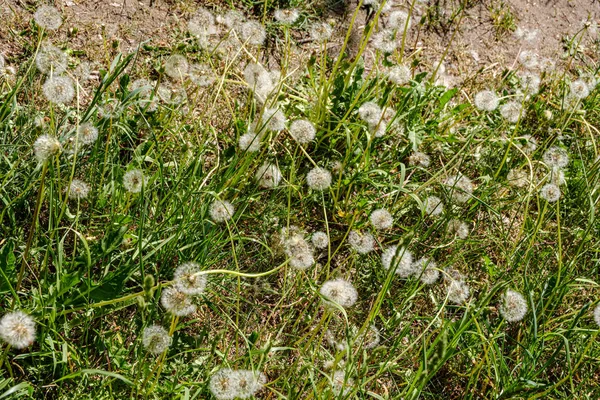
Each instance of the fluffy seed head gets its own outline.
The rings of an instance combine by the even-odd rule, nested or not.
[[[285,115],[281,109],[275,107],[273,108],[266,108],[263,113],[261,123],[267,130],[271,131],[278,132],[286,128],[287,119]]]
[[[390,13],[388,18],[387,25],[388,28],[399,31],[399,32],[403,32],[406,26],[407,31],[411,26],[411,21],[409,16],[406,12],[398,10],[399,11],[394,11]]]
[[[354,381],[350,378],[346,378],[345,370],[336,370],[333,374],[331,380],[332,387],[332,391],[335,396],[345,395],[351,391]]]
[[[475,105],[478,109],[491,112],[498,108],[499,104],[499,99],[495,92],[487,90],[478,92],[475,96],[474,101]]]
[[[62,24],[62,17],[58,9],[54,7],[46,5],[43,5],[38,8],[34,14],[34,18],[36,23],[41,27],[47,30],[57,30]]]
[[[590,91],[589,87],[588,86],[585,81],[580,79],[575,81],[570,84],[570,92],[572,96],[579,99],[583,99],[587,97],[589,95]]]
[[[427,257],[423,257],[416,261],[415,262],[413,268],[415,272],[415,275],[419,277],[422,282],[427,285],[434,284],[438,279],[440,274],[435,261],[432,260]]]
[[[193,262],[186,262],[177,267],[174,273],[175,288],[187,295],[196,296],[201,294],[205,291],[207,283],[206,275],[199,275],[198,273],[202,270],[200,264]]]
[[[32,344],[35,340],[35,322],[32,317],[21,311],[15,311],[4,314],[4,315],[0,320],[0,338],[14,348],[21,349],[25,348]]]
[[[276,20],[282,24],[287,25],[291,25],[295,23],[298,19],[300,14],[296,9],[279,9],[274,12],[274,16],[275,20]]]
[[[539,58],[537,54],[526,50],[521,52],[518,59],[520,64],[524,66],[525,68],[530,69],[534,69],[538,67],[539,65]]]
[[[358,110],[359,117],[369,125],[372,126],[376,126],[380,122],[383,113],[381,108],[377,104],[373,102],[365,102]]]
[[[271,163],[265,162],[262,166],[258,168],[255,177],[260,187],[265,188],[272,188],[276,187],[281,182],[282,176],[280,169],[276,165]]]
[[[411,79],[411,70],[407,67],[403,65],[397,65],[390,68],[387,72],[387,76],[389,81],[397,85],[401,86],[407,84]]]
[[[77,141],[81,144],[86,145],[93,144],[97,140],[98,136],[98,129],[91,123],[87,122],[80,125],[77,129]]]
[[[564,171],[559,168],[555,167],[551,169],[550,176],[550,182],[558,186],[560,186],[566,184],[566,180]]]
[[[208,64],[198,63],[189,65],[188,76],[191,82],[195,84],[200,87],[206,87],[210,85],[215,82],[216,78],[215,74],[212,69]]]
[[[406,278],[415,273],[412,253],[403,247],[394,246],[387,247],[382,254],[381,259],[383,267],[387,270],[391,268],[394,269],[395,273],[402,278]]]
[[[521,103],[515,101],[511,101],[504,104],[500,107],[500,113],[502,117],[510,123],[516,123],[519,119],[521,115],[522,111],[522,107]]]
[[[330,39],[330,38],[333,33],[333,29],[329,23],[323,22],[317,22],[312,24],[309,30],[309,33],[312,40],[318,42],[324,42]]]
[[[373,35],[373,39],[372,43],[374,48],[384,53],[388,54],[393,52],[398,46],[398,41],[395,30],[390,29],[384,29]]]
[[[424,202],[425,212],[427,215],[435,217],[441,215],[444,209],[444,205],[442,201],[439,197],[433,195],[426,198]]]
[[[61,151],[61,146],[59,141],[55,137],[48,135],[42,135],[37,138],[33,145],[34,152],[35,156],[39,162],[43,163],[51,157],[57,154]]]
[[[260,391],[266,382],[266,376],[262,373],[258,373],[248,370],[234,370],[227,368],[223,368],[212,375],[209,385],[209,389],[213,395],[218,400],[232,400],[238,398],[243,399],[250,398]]]
[[[453,303],[457,304],[461,304],[465,302],[469,298],[470,294],[470,289],[466,282],[460,280],[454,279],[450,279],[450,283],[447,287],[447,292],[448,300]]]
[[[261,103],[265,101],[269,95],[273,92],[276,87],[276,80],[273,80],[274,76],[260,64],[250,63],[244,68],[244,77],[250,89],[254,91],[255,98]]]
[[[507,176],[507,180],[510,185],[515,187],[520,188],[527,186],[529,182],[528,175],[524,170],[520,169],[511,169]]]
[[[138,193],[142,191],[142,187],[148,182],[144,175],[142,171],[138,169],[134,169],[129,171],[124,174],[123,179],[123,184],[126,190],[132,193]]]
[[[469,233],[470,229],[468,224],[462,221],[455,219],[448,222],[447,230],[450,235],[455,235],[461,239],[466,239]]]
[[[161,304],[170,313],[177,316],[186,316],[195,312],[197,308],[193,302],[191,297],[178,289],[177,287],[169,287],[162,290]]]
[[[283,228],[281,231],[282,243],[284,252],[289,259],[290,266],[299,270],[304,270],[310,268],[315,262],[312,249],[311,247],[304,237],[304,234],[301,230],[294,226],[290,226],[289,228]]]
[[[243,41],[248,44],[257,46],[261,45],[265,42],[266,38],[266,33],[265,29],[262,24],[256,21],[246,21],[241,25],[240,34]]]
[[[599,327],[600,327],[600,304],[599,304],[595,307],[594,312],[594,320]]]
[[[311,189],[321,191],[326,189],[330,187],[332,181],[332,177],[330,172],[326,169],[318,167],[315,167],[307,174],[306,179],[308,185]]]
[[[174,105],[178,105],[184,103],[187,99],[187,94],[184,87],[179,85],[175,85],[164,83],[158,86],[157,90],[157,94],[160,100],[167,104]]]
[[[87,198],[90,189],[88,185],[84,181],[77,179],[73,179],[69,187],[69,199],[80,200]]]
[[[331,306],[334,302],[345,308],[353,306],[356,302],[358,298],[358,292],[350,282],[340,278],[332,280],[326,281],[322,286],[320,290],[321,295],[323,296],[325,305]]]
[[[381,209],[377,209],[372,212],[369,218],[371,223],[375,229],[382,230],[391,228],[393,224],[393,218],[390,212],[383,208]]]
[[[260,150],[260,136],[252,131],[240,136],[238,140],[238,144],[241,150],[249,152],[256,152]]]
[[[235,210],[234,206],[230,202],[223,200],[216,200],[210,205],[209,210],[210,218],[217,223],[221,223],[230,220],[234,214]]]
[[[39,71],[45,74],[59,75],[66,71],[68,63],[66,53],[65,53],[57,47],[45,42],[42,46],[36,57],[36,65]]]
[[[448,188],[451,193],[452,199],[458,203],[464,203],[470,199],[474,188],[472,181],[467,177],[461,174],[451,176],[444,179],[443,184],[448,187]]]
[[[348,235],[348,242],[352,248],[360,254],[366,254],[374,250],[375,240],[373,236],[370,233],[353,230]]]
[[[561,192],[559,187],[556,185],[552,183],[548,183],[541,188],[540,192],[540,196],[547,201],[551,203],[555,202],[559,200],[561,196]]]
[[[323,249],[327,248],[329,243],[329,239],[326,233],[321,231],[319,231],[312,234],[311,240],[314,247],[319,249]]]
[[[210,35],[214,35],[218,33],[218,29],[215,25],[215,20],[214,16],[210,11],[205,8],[200,8],[196,13],[194,17],[188,22],[188,32],[192,35],[198,37],[204,37]]]
[[[228,10],[225,14],[216,16],[216,23],[223,25],[229,29],[232,29],[241,25],[246,19],[245,15],[241,12],[237,10]]]
[[[48,101],[58,104],[65,104],[71,102],[75,94],[75,92],[72,79],[66,76],[50,76],[43,85],[43,92]]]
[[[290,126],[289,130],[290,134],[295,141],[300,144],[306,144],[314,140],[316,134],[316,130],[314,126],[310,121],[304,120],[294,120]]]
[[[161,326],[157,325],[152,325],[145,328],[143,332],[142,338],[142,342],[147,351],[151,353],[156,355],[161,354],[171,345],[172,339],[167,330]]]
[[[510,322],[516,322],[522,320],[527,312],[528,308],[527,301],[521,293],[508,289],[503,295],[499,307],[499,311],[503,318]]]
[[[188,72],[189,66],[186,56],[175,54],[169,57],[165,63],[164,66],[165,73],[171,78],[180,80],[184,78]]]
[[[543,158],[544,162],[548,167],[553,168],[563,168],[568,165],[569,159],[567,152],[563,149],[559,147],[554,146],[550,148],[544,153]]]
[[[541,79],[539,75],[532,73],[525,73],[521,75],[521,87],[526,94],[532,95],[538,93],[541,82]]]
[[[150,97],[150,96],[155,85],[155,81],[154,83],[147,79],[141,78],[132,82],[131,91],[139,90],[138,95],[139,97],[144,98]]]
[[[427,168],[430,164],[430,158],[427,154],[420,152],[416,151],[418,152],[414,152],[410,155],[408,160],[410,165],[424,167],[422,168]]]

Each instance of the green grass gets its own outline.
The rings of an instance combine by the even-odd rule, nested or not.
[[[524,110],[517,124],[508,124],[497,111],[486,113],[475,108],[461,91],[432,85],[427,73],[415,73],[410,83],[396,87],[386,80],[378,64],[365,66],[366,37],[355,58],[331,58],[322,50],[298,68],[288,64],[292,38],[280,25],[268,25],[276,51],[282,49],[282,84],[268,102],[280,105],[289,119],[307,118],[318,127],[315,141],[301,149],[286,131],[266,135],[259,153],[241,152],[236,141],[263,109],[244,88],[242,66],[257,49],[242,50],[233,64],[201,49],[181,32],[169,49],[145,46],[102,67],[100,82],[84,86],[89,96],[62,107],[44,101],[40,88],[44,80],[32,64],[36,46],[25,49],[15,79],[0,78],[0,303],[2,314],[16,308],[31,314],[37,322],[36,343],[22,350],[0,345],[0,398],[210,399],[209,378],[222,367],[241,368],[264,372],[269,380],[257,398],[317,399],[334,398],[386,399],[493,398],[599,398],[597,367],[600,351],[592,313],[596,303],[600,224],[595,220],[600,186],[598,131],[600,124],[600,92],[594,89],[575,112],[562,104],[579,59],[572,59],[568,73],[544,76],[540,92],[523,102]],[[139,77],[166,80],[159,67],[171,52],[183,53],[191,60],[211,63],[220,76],[211,88],[189,88],[186,106],[160,105],[155,113],[140,107],[129,83]],[[394,243],[406,246],[415,256],[435,259],[440,271],[459,270],[472,290],[468,302],[455,306],[447,300],[444,280],[426,287],[416,278],[402,279],[381,267],[381,250]],[[162,290],[172,284],[174,268],[186,261],[198,261],[204,270],[227,270],[231,272],[209,274],[207,291],[195,300],[199,311],[188,317],[173,317],[159,304]],[[276,239],[281,229],[294,224],[309,234],[320,230],[329,234],[329,248],[314,252],[318,263],[304,272],[289,267]],[[537,194],[548,172],[541,155],[554,144],[567,149],[570,159],[560,201],[549,204]],[[356,113],[367,100],[394,108],[400,130],[375,139]],[[324,281],[342,276],[358,288],[358,303],[344,311],[324,309],[319,290]],[[523,293],[530,309],[522,321],[508,324],[498,313],[499,298],[508,287]],[[155,323],[170,329],[174,342],[164,354],[155,357],[145,350],[140,339],[144,328]],[[477,185],[472,198],[464,204],[454,204],[442,179],[460,171]],[[44,132],[59,138],[65,150],[41,165],[33,156],[32,143]],[[312,192],[304,178],[315,165],[332,169],[334,161],[341,164],[328,191]],[[99,129],[99,140],[77,152],[67,151],[75,126],[88,120]],[[259,189],[253,175],[264,161],[276,162],[284,177],[275,189]],[[346,237],[353,228],[373,233],[377,242],[376,251],[361,256],[350,249]],[[216,198],[229,200],[237,210],[228,224],[212,223],[207,209]],[[125,171],[138,167],[149,179],[140,194],[127,193],[121,181]],[[384,207],[394,215],[394,228],[376,232],[368,222],[370,212]],[[74,177],[86,181],[92,187],[87,200],[70,201],[65,192]],[[422,213],[422,201],[432,193],[445,201],[445,212],[436,219]],[[511,168],[523,168],[535,179],[522,189],[509,186],[506,177]],[[513,97],[519,78],[508,70],[495,86],[500,96]],[[351,382],[345,395],[335,396],[331,389],[332,370],[343,370]],[[124,108],[119,117],[99,119],[97,106],[116,98]],[[471,233],[461,240],[445,230],[452,218],[470,223]],[[374,324],[382,338],[375,349],[367,349],[359,337]],[[416,148],[432,156],[428,168],[411,166],[406,160]],[[327,344],[327,328],[340,333],[344,351]],[[519,150],[528,134],[539,142],[532,154]],[[377,54],[378,61],[390,66],[400,58]],[[267,13],[271,4],[247,4]]]

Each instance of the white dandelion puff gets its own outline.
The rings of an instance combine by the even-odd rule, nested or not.
[[[238,398],[244,399],[251,397],[259,391],[263,387],[266,382],[266,376],[262,373],[258,373],[248,370],[235,370],[228,368],[222,368],[211,376],[209,384],[209,389],[213,395],[218,400],[232,400]]]
[[[534,69],[538,67],[539,65],[539,56],[535,53],[530,51],[524,50],[519,55],[518,59],[520,64],[524,66],[525,68],[530,69]]]
[[[80,144],[87,145],[93,144],[98,138],[98,130],[91,122],[87,122],[79,125],[77,129],[77,140]]]
[[[502,296],[501,301],[499,305],[499,311],[503,318],[510,322],[516,322],[522,320],[527,312],[528,308],[527,302],[524,296],[520,293],[513,290],[508,289]]]
[[[590,91],[589,87],[585,81],[580,79],[570,83],[570,94],[574,97],[579,99],[583,99],[587,97],[589,95]]]
[[[435,217],[441,215],[444,209],[444,205],[442,201],[439,197],[433,195],[426,198],[424,202],[425,212],[427,215]]]
[[[362,232],[354,230],[348,234],[348,242],[355,251],[360,254],[366,254],[374,250],[375,242],[374,236],[367,232]]]
[[[332,177],[330,172],[326,169],[318,167],[314,167],[307,175],[306,178],[307,183],[310,188],[314,190],[321,191],[326,189],[330,187],[332,181]]]
[[[293,139],[298,143],[302,145],[306,144],[314,140],[316,134],[316,130],[314,126],[310,121],[304,120],[295,120],[290,124],[289,132]]]
[[[280,170],[277,165],[270,163],[266,162],[259,167],[256,173],[255,177],[260,187],[268,189],[277,187],[282,179],[282,175]]]
[[[190,65],[188,71],[188,76],[191,82],[195,84],[200,87],[205,87],[209,86],[215,82],[216,78],[215,74],[211,67],[207,64],[203,63],[196,63]]]
[[[265,42],[266,38],[266,33],[265,29],[262,24],[256,21],[245,21],[241,26],[240,31],[240,35],[243,41],[251,45],[257,46],[261,45]]]
[[[161,297],[161,304],[167,311],[176,316],[186,316],[194,313],[197,309],[196,305],[192,302],[192,298],[175,287],[168,287],[163,289]]]
[[[51,157],[57,154],[61,151],[61,145],[59,141],[54,137],[49,135],[42,135],[37,138],[33,145],[34,153],[37,160],[42,163],[46,161]]]
[[[65,104],[71,102],[75,94],[74,86],[72,79],[66,76],[52,76],[47,79],[43,86],[43,92],[48,101],[58,104]]]
[[[464,240],[468,237],[470,230],[469,225],[465,222],[455,219],[450,220],[447,226],[447,230],[450,235],[455,235],[459,238]]]
[[[180,291],[187,295],[196,296],[201,294],[205,291],[207,283],[207,275],[199,274],[202,270],[201,266],[197,263],[193,262],[186,262],[177,267],[174,273],[174,277],[175,287]]]
[[[430,157],[426,154],[422,152],[414,152],[409,156],[408,160],[410,165],[415,166],[419,166],[425,168],[429,167],[431,160],[430,162]]]
[[[346,308],[353,306],[356,302],[358,298],[358,293],[354,286],[348,281],[340,278],[332,280],[326,281],[322,286],[320,290],[321,295],[323,296],[325,305],[331,306],[334,303]]]
[[[81,180],[77,179],[73,179],[69,187],[69,199],[80,200],[86,199],[88,195],[90,190],[88,184]]]
[[[502,117],[510,123],[516,123],[521,116],[522,112],[522,103],[514,101],[511,101],[504,104],[500,107],[500,113]]]
[[[157,325],[152,325],[145,328],[143,332],[142,338],[142,342],[145,349],[149,352],[156,355],[161,354],[171,345],[172,339],[167,330],[161,326]]]
[[[491,112],[498,108],[499,104],[499,99],[495,92],[487,90],[478,92],[475,96],[474,101],[475,105],[478,109]]]
[[[281,233],[283,248],[284,252],[289,259],[290,266],[298,270],[304,270],[311,267],[315,262],[312,249],[308,242],[305,240],[303,232],[293,225],[288,228],[282,228]]]
[[[233,217],[235,210],[234,206],[230,202],[223,200],[216,200],[209,206],[209,213],[210,217],[213,221],[217,223],[221,223],[229,220]]]
[[[60,12],[56,7],[45,5],[43,5],[38,8],[34,14],[34,19],[37,24],[41,27],[47,30],[57,30],[62,24],[62,17]]]
[[[383,112],[381,108],[376,103],[372,102],[365,102],[358,110],[359,117],[369,125],[372,126],[376,126],[380,121],[382,117]]]
[[[447,295],[449,302],[457,304],[461,304],[467,301],[470,295],[470,289],[467,283],[462,280],[455,279],[451,279],[447,287]]]
[[[422,283],[428,285],[432,285],[438,280],[440,273],[437,266],[437,263],[427,257],[424,257],[414,262],[414,266],[413,267],[415,275],[418,276]]]
[[[333,393],[337,396],[341,395],[344,396],[351,391],[353,384],[354,386],[354,381],[351,379],[346,377],[345,371],[341,370],[336,370],[333,374],[331,380],[332,389]]]
[[[382,209],[377,209],[372,212],[369,218],[371,223],[375,229],[380,230],[388,229],[392,227],[394,221],[392,216],[390,212],[385,209],[381,208]]]
[[[395,30],[390,29],[385,29],[380,31],[372,36],[373,40],[372,41],[374,48],[384,53],[388,54],[393,52],[398,46],[398,41]]]
[[[470,199],[474,190],[474,186],[471,180],[467,177],[461,174],[451,176],[444,179],[443,184],[448,187],[451,193],[452,199],[458,203],[464,203]]]
[[[395,273],[402,278],[407,278],[416,272],[413,263],[413,257],[411,252],[405,248],[394,245],[385,249],[381,256],[382,264],[385,270],[393,269]]]
[[[175,54],[170,56],[164,64],[164,70],[166,74],[170,77],[174,79],[183,79],[187,75],[189,68],[189,64],[187,59],[184,55]]]
[[[391,29],[396,30],[403,32],[405,28],[409,30],[411,26],[411,20],[409,15],[404,11],[398,10],[390,13],[387,22],[387,27]]]
[[[568,153],[563,149],[557,146],[553,146],[548,149],[543,155],[543,160],[546,165],[551,168],[563,168],[567,166],[569,161]]]
[[[35,59],[37,69],[41,72],[45,74],[59,75],[66,71],[68,64],[67,55],[57,47],[49,43],[42,44],[42,46]]]
[[[267,108],[263,111],[261,122],[267,130],[277,132],[282,130],[286,128],[287,118],[283,112],[280,108],[274,107],[276,108]]]
[[[261,65],[256,63],[249,63],[245,68],[243,72],[245,81],[246,81],[250,89],[253,90],[255,96],[258,101],[264,102],[267,98],[275,89],[276,85],[272,74]]]
[[[595,308],[593,313],[594,319],[594,320],[599,327],[600,327],[600,304],[598,304]]]
[[[131,193],[139,193],[142,191],[142,187],[146,185],[147,180],[142,171],[138,169],[134,169],[126,172],[123,177],[123,185],[125,189]]]
[[[329,239],[327,233],[320,231],[313,233],[311,239],[312,243],[314,247],[320,249],[324,249],[328,247],[329,243]]]
[[[36,328],[34,319],[27,314],[21,311],[15,311],[4,314],[0,321],[0,338],[14,348],[21,349],[28,347],[35,341]]]
[[[389,81],[397,85],[401,86],[407,84],[411,79],[411,70],[407,66],[401,65],[397,65],[388,69],[387,73],[387,77]]]
[[[329,23],[323,22],[314,22],[311,26],[309,30],[309,34],[312,40],[318,42],[325,42],[330,39],[333,33],[333,29]]]
[[[156,92],[159,99],[167,104],[174,105],[179,105],[184,103],[187,99],[187,94],[185,89],[183,86],[164,83],[159,85]]]
[[[541,80],[540,76],[538,74],[530,73],[525,73],[521,75],[521,87],[526,94],[533,95],[539,92],[540,88]]]
[[[528,174],[524,170],[520,169],[512,169],[508,172],[507,179],[509,185],[519,188],[522,188],[528,185],[529,181]]]
[[[249,152],[256,152],[260,150],[260,139],[261,141],[260,135],[253,132],[249,132],[240,136],[238,140],[238,144],[241,150]]]
[[[218,34],[218,30],[215,24],[215,17],[210,11],[205,8],[199,8],[193,18],[188,21],[188,32],[193,36],[200,37],[204,37],[210,35],[214,35]]]
[[[300,15],[297,9],[279,9],[274,12],[274,16],[275,20],[276,20],[282,24],[287,25],[291,25],[295,23],[298,19]]]
[[[559,187],[552,183],[550,183],[543,186],[540,191],[540,196],[544,199],[550,203],[551,203],[555,202],[559,200],[561,196],[561,192]]]

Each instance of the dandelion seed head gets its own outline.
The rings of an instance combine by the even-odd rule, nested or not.
[[[413,256],[411,252],[405,248],[394,245],[385,249],[381,256],[381,259],[384,269],[389,270],[390,268],[394,269],[395,273],[402,278],[406,278],[415,273],[413,262]]]
[[[182,80],[187,74],[189,69],[189,64],[186,57],[178,54],[174,54],[169,57],[165,63],[164,67],[165,72],[170,78]]]
[[[540,192],[540,196],[544,199],[550,203],[551,203],[555,202],[559,200],[561,196],[561,192],[559,187],[556,185],[552,183],[548,183],[541,188]]]
[[[564,170],[563,170],[559,168],[555,167],[551,169],[550,176],[550,182],[557,186],[560,186],[566,184],[566,180]]]
[[[343,395],[343,396],[350,392],[351,389],[354,384],[353,380],[349,378],[346,380],[345,370],[337,370],[333,373],[331,382],[332,384],[332,389],[333,393],[337,396]]]
[[[325,42],[330,39],[333,33],[333,29],[331,25],[325,22],[316,22],[311,25],[309,30],[309,34],[312,40],[318,42]]]
[[[91,66],[89,62],[83,61],[77,66],[73,72],[73,74],[80,82],[84,82],[90,79],[91,79]]]
[[[145,349],[149,352],[156,355],[161,354],[171,345],[172,339],[167,330],[161,326],[157,325],[152,325],[145,328],[143,332],[142,338],[142,342]]]
[[[330,187],[332,181],[332,177],[330,172],[326,169],[318,167],[314,167],[306,176],[307,183],[310,188],[314,190],[321,191],[326,189]]]
[[[223,25],[229,29],[233,29],[233,28],[241,26],[246,20],[245,15],[241,12],[237,10],[228,10],[225,14],[216,16],[216,23]]]
[[[282,24],[287,25],[291,25],[295,23],[298,19],[300,15],[297,9],[279,9],[274,12],[274,16],[275,20],[276,20]]]
[[[498,108],[499,104],[499,99],[495,92],[488,90],[478,92],[475,96],[474,101],[475,105],[478,109],[490,112]]]
[[[37,160],[41,163],[45,162],[51,157],[57,154],[61,151],[61,143],[54,137],[46,134],[38,137],[33,145],[34,153]]]
[[[249,132],[239,137],[238,143],[241,150],[249,152],[256,152],[260,150],[260,136],[253,132]]]
[[[277,187],[282,179],[282,175],[280,170],[277,165],[270,163],[266,162],[259,167],[256,173],[255,177],[260,187],[268,189]]]
[[[508,172],[507,179],[509,185],[519,188],[522,188],[528,185],[529,182],[528,175],[524,170],[520,169],[512,169]]]
[[[69,187],[69,199],[80,200],[86,199],[88,195],[90,190],[88,184],[81,180],[77,179],[73,179]]]
[[[450,282],[447,287],[447,292],[448,300],[453,303],[458,304],[462,304],[467,301],[470,295],[470,289],[467,283],[461,280],[451,279],[450,278]]]
[[[308,143],[315,139],[316,133],[316,129],[310,121],[306,120],[296,120],[291,123],[289,130],[290,134],[294,140],[298,143],[303,145]]]
[[[443,184],[448,187],[451,193],[452,199],[458,203],[464,203],[470,199],[474,190],[474,186],[471,180],[467,177],[461,174],[451,176],[444,179]]]
[[[429,167],[430,163],[430,157],[426,154],[422,152],[414,152],[409,156],[408,160],[410,165],[415,166],[419,166],[425,168]]]
[[[262,117],[261,122],[267,130],[277,132],[282,130],[286,128],[287,119],[285,115],[281,109],[276,107],[272,108],[266,108],[263,113]]]
[[[538,145],[538,141],[533,136],[529,135],[523,135],[522,139],[526,140],[524,145],[520,145],[520,147],[526,154],[530,154],[534,152],[537,149]]]
[[[521,75],[521,87],[526,94],[533,95],[539,92],[541,82],[541,78],[538,74],[530,73],[525,73]]]
[[[520,293],[510,289],[508,289],[502,296],[501,301],[499,307],[499,311],[503,318],[510,322],[516,322],[522,320],[527,312],[528,308],[527,302],[523,295]]]
[[[147,184],[147,180],[142,171],[138,169],[134,169],[126,172],[123,177],[123,185],[125,189],[131,193],[139,193],[142,191],[142,187]]]
[[[67,56],[64,52],[57,47],[49,43],[42,44],[42,46],[35,59],[37,69],[41,72],[45,74],[59,75],[66,71],[68,65]]]
[[[93,144],[98,138],[98,130],[91,122],[81,123],[77,129],[77,140],[80,144],[87,145]]]
[[[194,296],[200,295],[205,291],[207,283],[207,279],[206,275],[197,274],[203,270],[198,263],[192,262],[187,262],[178,266],[174,273],[175,288],[187,295]]]
[[[393,224],[393,218],[390,212],[385,209],[381,208],[382,209],[377,209],[372,212],[369,218],[371,223],[375,229],[382,230],[391,228]]]
[[[48,101],[58,104],[65,104],[71,102],[75,94],[75,92],[72,79],[66,76],[52,76],[47,79],[43,86],[43,92]]]
[[[262,103],[266,100],[270,93],[272,93],[276,87],[272,74],[267,71],[262,65],[254,63],[249,63],[244,70],[244,77],[250,89],[252,89],[257,100]]]
[[[235,381],[235,371],[228,368],[225,368],[218,371],[210,377],[209,390],[217,400],[231,400],[238,397],[239,391]]]
[[[374,48],[384,53],[388,54],[393,52],[398,46],[398,40],[396,36],[395,31],[391,29],[385,29],[380,31],[373,35],[372,43]]]
[[[229,202],[225,200],[218,200],[218,199],[212,202],[209,208],[209,213],[210,217],[213,221],[217,223],[221,223],[230,220],[234,214],[235,210],[233,205]]]
[[[524,50],[519,55],[518,59],[520,64],[524,66],[525,68],[530,69],[536,69],[539,65],[539,56],[535,53],[530,51]]]
[[[4,314],[0,321],[0,338],[14,348],[21,349],[28,347],[35,341],[35,335],[36,331],[35,322],[31,316],[21,311],[15,311]]]
[[[209,86],[215,82],[216,78],[215,74],[211,67],[207,64],[203,63],[197,63],[189,65],[188,76],[190,81],[200,87],[205,87]]]
[[[240,34],[243,41],[251,45],[257,46],[261,45],[265,42],[266,38],[266,33],[265,29],[262,24],[256,21],[246,21],[241,25]]]
[[[569,159],[567,152],[563,149],[557,146],[553,146],[548,149],[543,155],[543,160],[546,165],[551,168],[563,168],[568,165]]]
[[[174,105],[179,105],[184,103],[187,99],[187,94],[184,87],[179,85],[175,85],[164,83],[159,85],[156,92],[160,100],[167,104]]]
[[[455,235],[459,238],[464,240],[468,237],[470,230],[469,225],[465,222],[455,219],[449,221],[447,228],[448,233],[451,235]]]
[[[163,289],[161,300],[161,304],[167,311],[176,316],[186,316],[195,313],[197,308],[191,297],[175,287],[168,287]]]
[[[515,123],[519,120],[522,111],[522,107],[521,103],[515,101],[511,101],[504,104],[500,107],[500,113],[502,117],[510,123]]]
[[[315,262],[312,249],[311,247],[304,237],[304,233],[294,226],[290,226],[289,229],[283,227],[281,231],[281,236],[283,239],[283,248],[284,252],[289,259],[290,266],[299,270],[304,270],[310,268]]]
[[[433,195],[426,198],[424,202],[425,212],[427,215],[435,217],[441,215],[444,209],[444,205],[442,201],[439,197]]]
[[[193,18],[188,21],[188,31],[192,36],[201,37],[218,34],[218,29],[215,24],[215,18],[213,14],[208,10],[202,7],[203,8],[198,9],[196,13]]]
[[[325,298],[324,303],[329,306],[333,303],[336,303],[345,308],[353,306],[356,302],[358,298],[358,293],[350,281],[339,278],[332,280],[326,281],[322,286],[320,290],[321,295]]]
[[[153,88],[155,85],[155,83],[147,79],[142,78],[136,80],[132,82],[131,90],[132,92],[138,90],[139,90],[138,95],[143,98],[148,97],[151,95]]]
[[[594,311],[593,316],[594,314],[594,320],[599,327],[600,327],[600,304],[599,304],[595,307]]]
[[[379,344],[381,340],[381,336],[379,330],[372,324],[364,334],[357,337],[357,341],[360,340],[363,344],[363,348],[369,350],[376,348]]]
[[[428,285],[432,285],[438,280],[440,273],[437,267],[437,263],[434,261],[427,257],[424,257],[414,262],[414,266],[413,267],[415,275],[419,277],[422,283]]]
[[[376,103],[372,102],[365,102],[358,110],[359,117],[369,125],[373,126],[377,125],[380,121],[382,117],[382,110]]]
[[[311,240],[314,247],[320,249],[324,249],[328,247],[329,243],[329,239],[326,233],[321,231],[319,231],[312,234]]]
[[[387,74],[388,80],[394,84],[401,86],[407,84],[411,79],[411,70],[407,67],[403,65],[397,65],[388,69]]]
[[[348,235],[348,242],[353,249],[360,254],[366,254],[374,250],[375,242],[374,236],[367,232],[361,232],[356,230],[352,230]]]
[[[399,31],[400,36],[406,27],[407,31],[410,30],[412,22],[410,16],[404,11],[398,10],[390,13],[387,20],[387,27],[393,30]]]
[[[584,80],[579,79],[575,81],[570,84],[570,92],[572,96],[579,99],[583,99],[587,97],[590,93],[590,90],[587,84]]]
[[[58,9],[52,6],[43,5],[38,8],[34,14],[34,19],[37,24],[44,29],[53,31],[58,29],[62,24],[62,18],[61,14]]]

